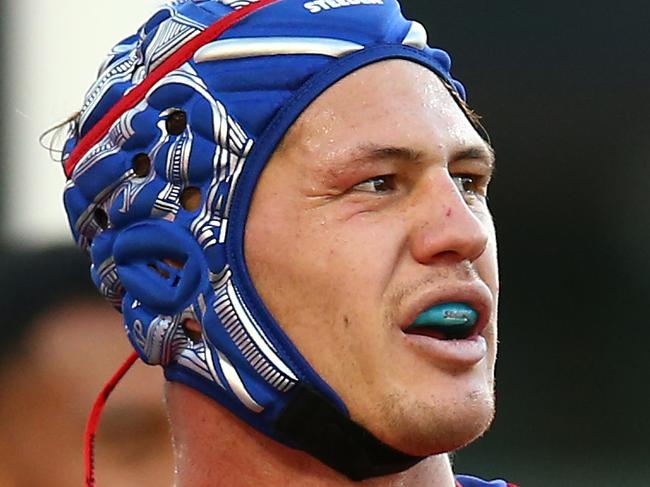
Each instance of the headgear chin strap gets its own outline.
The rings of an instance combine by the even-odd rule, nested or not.
[[[67,182],[64,199],[73,234],[79,245],[90,252],[93,263],[91,273],[98,288],[123,314],[128,337],[143,361],[164,366],[166,378],[186,384],[216,400],[253,427],[288,446],[304,450],[354,480],[403,471],[421,460],[389,448],[352,420],[342,400],[308,364],[267,310],[253,286],[244,262],[243,245],[244,228],[255,185],[267,161],[292,123],[319,94],[349,73],[384,59],[406,59],[430,68],[448,85],[457,99],[464,99],[464,89],[450,74],[450,57],[443,51],[427,47],[424,27],[403,18],[396,0],[320,0],[316,2],[285,0],[177,0],[159,10],[138,32],[115,46],[90,90],[63,153]],[[181,324],[190,315],[203,325],[200,340],[188,335]],[[199,207],[186,203],[200,191]]]

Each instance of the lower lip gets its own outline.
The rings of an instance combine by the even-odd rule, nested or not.
[[[405,339],[408,344],[416,348],[434,362],[443,366],[468,367],[475,365],[485,358],[487,354],[487,343],[485,338],[481,335],[477,335],[466,339],[454,340],[443,340],[429,336],[413,334],[404,334]]]

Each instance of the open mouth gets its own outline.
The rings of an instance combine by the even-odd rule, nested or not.
[[[418,315],[414,322],[403,331],[408,334],[414,334],[432,337],[441,340],[461,340],[468,339],[474,336],[478,333],[478,329],[479,315],[477,311],[465,303],[442,303],[431,307]]]

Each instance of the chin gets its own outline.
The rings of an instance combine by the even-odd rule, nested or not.
[[[477,392],[468,396],[463,401],[438,402],[434,405],[420,403],[416,403],[408,415],[404,409],[400,412],[400,418],[393,417],[386,423],[393,423],[392,431],[384,430],[381,439],[394,448],[405,453],[416,456],[429,456],[452,452],[462,448],[479,438],[488,430],[494,417],[494,397],[492,393]]]

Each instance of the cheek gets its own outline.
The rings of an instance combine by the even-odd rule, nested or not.
[[[248,271],[259,295],[274,318],[296,344],[312,336],[314,327],[329,327],[336,318],[334,311],[339,309],[339,287],[342,277],[339,273],[340,266],[334,263],[332,256],[331,232],[324,231],[317,216],[309,218],[302,212],[293,211],[280,203],[264,214],[252,212],[246,227],[245,244],[245,254]]]
[[[484,252],[475,263],[481,277],[491,290],[495,301],[498,297],[499,282],[496,233],[491,213],[487,212],[476,214],[487,230],[488,236],[488,241]]]
[[[372,212],[360,213],[340,223],[340,227],[335,246],[332,250],[332,258],[342,267],[346,268],[345,279],[349,281],[354,293],[358,295],[365,295],[379,301],[390,286],[395,277],[396,270],[405,256],[406,240],[405,229],[400,225],[401,217],[394,214],[384,217],[378,212]]]
[[[494,298],[498,299],[499,284],[499,280],[496,241],[491,240],[488,244],[484,253],[478,260],[476,264],[481,277],[491,290]]]
[[[494,370],[496,359],[498,339],[498,325],[499,277],[498,269],[497,248],[497,244],[494,226],[490,215],[486,215],[485,222],[488,228],[489,234],[489,239],[485,251],[477,261],[476,266],[481,278],[489,287],[494,299],[494,306],[491,318],[492,325],[487,328],[485,333],[489,344],[488,355],[488,367],[486,371],[486,378],[490,384],[493,384],[494,374]]]
[[[391,264],[398,250],[395,225],[382,226],[370,216],[360,215],[354,218],[347,219],[325,207],[307,210],[295,211],[290,205],[277,202],[271,207],[259,212],[254,206],[246,228],[245,239],[245,253],[247,266],[257,288],[275,283],[283,288],[289,286],[301,288],[302,292],[313,291],[319,293],[329,288],[337,290],[341,294],[362,294],[370,287],[379,287],[389,279]]]
[[[343,387],[336,378],[338,369],[354,370],[362,367],[354,358],[363,356],[357,344],[367,343],[376,333],[378,323],[381,319],[381,300],[386,282],[390,279],[394,250],[390,250],[390,230],[382,231],[371,221],[343,221],[315,210],[294,213],[290,218],[280,212],[276,218],[274,209],[272,214],[259,218],[253,213],[247,225],[245,240],[246,261],[253,282],[260,296],[275,319],[309,362],[333,384]],[[375,327],[375,332],[368,330],[369,325]]]

